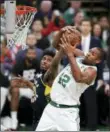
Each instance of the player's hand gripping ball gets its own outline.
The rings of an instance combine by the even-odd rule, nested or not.
[[[54,49],[55,47],[58,51],[60,49],[61,39],[63,34],[66,36],[64,37],[68,36],[70,41],[70,43],[72,46],[77,45],[79,45],[81,42],[81,34],[80,33],[75,27],[71,26],[67,26],[63,28],[59,31],[57,33],[54,38],[53,43]]]

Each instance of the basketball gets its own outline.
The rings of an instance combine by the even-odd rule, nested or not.
[[[70,43],[72,46],[77,45],[81,43],[81,35],[79,31],[72,26],[69,26],[69,29],[62,32],[60,31],[58,31],[54,37],[53,43],[53,47],[57,49],[58,51],[60,48],[59,44],[61,44],[61,39],[63,34],[67,37],[69,38],[70,42]],[[68,31],[71,27],[71,31],[68,32]]]

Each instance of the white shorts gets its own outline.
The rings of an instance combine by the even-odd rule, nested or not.
[[[50,104],[48,104],[45,109],[38,125],[36,129],[36,131],[79,131],[80,127],[79,129],[79,109],[77,108],[57,108],[53,106]]]

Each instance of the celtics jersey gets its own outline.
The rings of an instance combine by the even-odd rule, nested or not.
[[[54,81],[52,87],[51,96],[51,100],[54,101],[59,104],[71,105],[75,105],[79,104],[79,99],[81,95],[89,86],[94,84],[95,80],[95,77],[93,81],[90,85],[88,85],[84,83],[80,83],[76,82],[73,76],[72,75],[71,67],[69,63],[58,75]],[[95,66],[89,66],[82,63],[83,58],[77,58],[76,61],[81,71],[83,72],[86,68],[91,67],[95,69],[96,70],[97,70]]]

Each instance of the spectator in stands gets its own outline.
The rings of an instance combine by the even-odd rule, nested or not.
[[[36,37],[33,33],[29,33],[27,36],[26,42],[27,48],[35,48],[36,52],[36,57],[40,62],[41,56],[42,58],[43,51],[41,49],[37,48],[35,47],[37,46],[35,46],[37,42]],[[25,49],[23,50],[21,50],[17,53],[16,58],[17,63],[18,62],[25,58],[26,52],[28,50]]]
[[[76,26],[76,28],[80,29],[80,25],[82,20],[85,18],[84,13],[80,10],[78,11],[74,14],[73,21],[72,25]]]
[[[109,70],[109,76],[110,74],[110,32],[109,35],[107,42],[108,47],[107,58],[107,62]],[[109,98],[109,125],[110,123],[110,96]],[[109,90],[110,88],[110,75],[109,77]],[[110,95],[110,92],[109,93]]]
[[[1,117],[0,121],[1,119],[0,126],[0,130],[2,131],[6,131],[10,130],[8,129],[12,127],[10,126],[9,122],[7,127],[7,124],[6,119],[5,122],[3,122],[4,118],[3,116],[2,118],[2,112],[3,112],[6,101],[6,99],[8,95],[10,83],[7,76],[4,76],[1,71],[0,69],[0,86],[1,98],[0,102],[1,100],[0,105],[0,113]]]
[[[107,42],[108,49],[107,56],[107,63],[110,70],[110,32],[109,35]]]
[[[59,10],[54,10],[52,16],[52,18],[47,27],[42,30],[42,32],[43,36],[47,36],[51,33],[55,31],[59,30],[63,27],[65,23],[63,18],[62,17],[62,16]]]
[[[43,37],[43,36],[41,32],[43,28],[43,24],[41,20],[40,19],[36,19],[32,24],[31,29],[32,33],[34,33],[36,37],[37,41],[36,47],[43,50],[47,48],[49,48],[50,44],[48,38],[47,37]]]
[[[10,73],[12,69],[14,62],[12,58],[12,56],[11,52],[7,47],[7,39],[5,38],[3,38],[2,42],[1,40],[0,53],[0,57],[1,69],[3,70],[1,70],[4,75],[9,76]]]
[[[64,18],[67,25],[71,25],[72,24],[74,15],[79,9],[83,12],[81,9],[81,6],[82,2],[80,1],[75,1],[77,0],[73,1],[70,1],[70,6],[64,13]]]
[[[102,28],[101,28],[100,24],[96,23],[93,25],[93,36],[99,39],[101,39],[102,32]]]
[[[105,57],[104,64],[103,77],[104,83],[100,84],[99,83],[97,87],[97,91],[98,107],[98,118],[99,118],[98,120],[101,125],[105,125],[110,124],[110,98],[109,100],[110,96],[109,98],[110,94],[110,73],[109,69],[108,69],[106,64],[108,64],[108,68],[109,66],[109,61],[110,63],[109,59],[110,55],[109,57],[110,50],[109,52],[109,44],[110,46],[109,41],[110,31],[108,21],[106,16],[102,16],[104,17],[101,17],[99,24],[96,26],[101,25],[99,26],[102,30],[103,31],[98,30],[96,30],[100,32],[98,33],[102,35],[97,35],[101,38],[102,42],[103,49],[105,50]],[[108,59],[106,61],[106,55]],[[108,120],[109,117],[109,122]]]
[[[96,82],[93,86],[89,87],[84,93],[81,98],[81,101],[82,105],[85,104],[85,108],[83,108],[80,110],[85,109],[86,113],[85,111],[86,116],[85,114],[86,122],[86,127],[91,130],[95,130],[97,127],[97,107],[96,94],[95,90],[97,81],[100,83],[104,82],[102,80],[102,75],[103,65],[101,64],[97,66],[98,68],[98,72]],[[89,50],[90,49],[94,47],[98,47],[101,48],[101,45],[100,40],[92,36],[91,33],[92,28],[91,21],[89,19],[86,19],[82,20],[80,29],[81,31],[82,37],[82,41],[80,46],[78,47],[83,50],[85,54],[87,54]],[[84,117],[84,113],[82,113],[83,115]]]
[[[29,48],[26,50],[26,54],[24,59],[16,63],[13,68],[12,74],[13,76],[12,75],[11,86],[11,111],[12,125],[12,129],[16,129],[17,127],[18,122],[17,117],[17,112],[19,104],[19,96],[23,96],[29,98],[30,100],[33,95],[33,91],[30,89],[25,87],[21,87],[24,86],[20,80],[19,82],[19,78],[17,82],[16,80],[16,76],[18,79],[19,77],[20,76],[27,80],[34,81],[35,74],[39,72],[39,63],[36,58],[36,49],[34,48]]]
[[[107,50],[107,40],[109,36],[110,32],[110,27],[109,22],[107,16],[102,16],[100,19],[99,24],[101,25],[102,31],[102,38],[103,44],[102,42],[103,46],[103,48],[106,52]]]
[[[110,109],[109,107],[110,103],[109,105],[110,91],[110,85],[106,83],[104,84],[97,89],[97,95],[98,109],[98,120],[100,125],[109,125],[110,122],[108,122],[109,113]]]
[[[4,76],[2,72],[0,70],[0,84],[1,98],[1,102],[0,107],[1,105],[0,110],[0,115],[1,113],[5,103],[6,98],[8,94],[8,89],[10,85],[8,78],[9,77]]]
[[[101,26],[103,30],[108,29],[109,29],[109,22],[107,16],[102,16],[99,21],[99,23]]]
[[[100,47],[101,49],[101,44],[99,39],[95,38],[91,35],[92,27],[91,21],[88,19],[83,19],[80,24],[80,29],[82,36],[82,41],[80,47],[84,52],[85,54],[88,53],[89,49],[93,47]]]
[[[51,19],[52,15],[52,1],[48,0],[43,0],[40,4],[40,9],[35,15],[34,20],[37,19],[39,19],[44,20],[44,24],[46,27]]]

